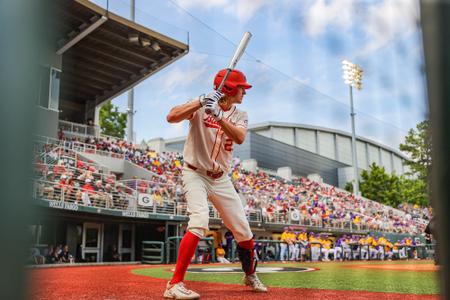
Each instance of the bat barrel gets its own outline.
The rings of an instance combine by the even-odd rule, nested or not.
[[[233,56],[228,67],[228,69],[234,69],[237,63],[238,62],[245,51],[246,48],[252,35],[249,31],[245,32]]]
[[[220,84],[217,90],[221,92],[224,84],[226,80],[232,69],[234,69],[237,63],[238,62],[245,51],[246,48],[252,35],[251,33],[247,31],[244,34],[233,56],[227,69],[227,71]],[[209,109],[205,109],[206,113],[208,114],[212,113],[209,110]]]
[[[245,32],[233,56],[227,69],[227,71],[220,84],[217,91],[221,91],[222,88],[228,76],[232,69],[234,69],[237,63],[238,62],[245,51],[246,48],[252,35],[249,31]]]

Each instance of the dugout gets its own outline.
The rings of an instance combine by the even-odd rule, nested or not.
[[[72,255],[76,258],[76,262],[107,262],[109,252],[115,245],[123,261],[141,261],[141,246],[143,241],[157,241],[164,242],[170,237],[182,234],[180,223],[161,219],[149,219],[121,217],[83,212],[77,212],[52,208],[38,207],[33,218],[29,223],[28,230],[30,244],[39,249],[42,255],[46,252],[49,246],[68,245]]]

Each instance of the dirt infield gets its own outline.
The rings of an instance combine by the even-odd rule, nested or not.
[[[32,284],[28,291],[28,298],[33,300],[72,299],[151,299],[162,299],[162,294],[167,280],[131,274],[131,270],[144,267],[134,265],[132,266],[104,266],[50,268],[34,269],[29,271]],[[299,298],[310,299],[377,299],[381,298],[386,299],[439,299],[439,296],[427,295],[411,295],[392,293],[385,293],[358,291],[348,291],[298,288],[270,288],[269,294],[255,294],[242,285],[223,284],[195,282],[187,282],[188,287],[201,293],[203,299],[211,299],[219,297],[223,299],[295,299]]]
[[[413,264],[409,265],[389,264],[375,265],[371,264],[363,265],[365,264],[361,265],[358,265],[344,266],[344,268],[363,269],[374,269],[383,270],[404,271],[427,272],[437,272],[439,269],[439,267],[433,264]]]

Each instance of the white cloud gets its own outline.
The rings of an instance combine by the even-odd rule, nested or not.
[[[354,32],[361,31],[365,36],[366,41],[362,45],[359,55],[366,55],[375,51],[384,46],[394,39],[400,36],[405,36],[413,32],[417,29],[416,23],[419,18],[419,9],[418,0],[385,0],[369,4],[364,4],[365,10],[357,9],[363,7],[362,3],[354,0],[317,0],[310,3],[307,7],[304,16],[304,29],[306,34],[312,37],[317,37],[324,33],[330,28],[337,28],[342,30],[342,34],[351,34],[350,30]]]
[[[191,85],[195,82],[206,76],[210,75],[207,73],[208,67],[206,60],[207,56],[203,55],[199,55],[195,56],[191,54],[195,68],[193,67],[185,68],[187,67],[175,67],[169,71],[164,73],[162,77],[158,78],[158,84],[161,93],[165,93],[172,94],[178,89],[187,87]]]
[[[309,6],[305,15],[305,30],[308,35],[313,36],[317,36],[325,32],[328,27],[338,27],[342,29],[348,29],[352,24],[352,15],[353,0],[332,0],[334,1],[317,0],[310,6]]]
[[[418,2],[414,0],[386,0],[383,2],[369,7],[366,19],[364,25],[364,30],[367,36],[368,40],[367,44],[362,49],[362,54],[366,54],[375,51],[389,43],[393,39],[401,35],[407,35],[413,32],[417,29],[417,22],[419,18],[419,11]]]
[[[257,11],[263,7],[272,3],[270,0],[251,0],[246,1],[224,0],[207,0],[209,1],[201,0],[177,0],[178,4],[182,7],[186,9],[193,9],[191,8],[207,10],[212,9],[222,9],[226,13],[237,18],[240,22],[245,22],[251,18]]]

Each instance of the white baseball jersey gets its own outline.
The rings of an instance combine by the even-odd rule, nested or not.
[[[233,140],[226,135],[219,124],[212,116],[205,113],[205,108],[201,106],[190,118],[190,126],[188,135],[184,147],[183,155],[185,162],[197,168],[209,171],[217,172],[222,171],[227,173],[231,165],[233,150]],[[233,124],[239,127],[247,128],[248,124],[248,118],[247,113],[238,109],[233,105],[228,111],[224,112],[223,118],[229,121]],[[192,101],[199,101],[197,99]]]

